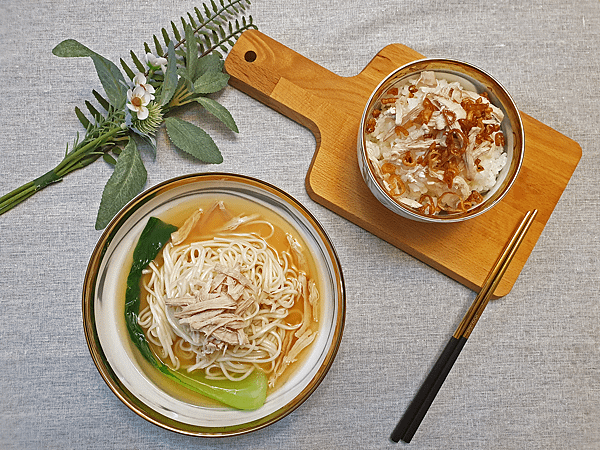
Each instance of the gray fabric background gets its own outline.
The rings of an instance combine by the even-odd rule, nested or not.
[[[281,187],[301,201],[323,223],[339,253],[347,284],[347,320],[344,338],[337,359],[321,386],[298,410],[272,426],[244,436],[216,440],[187,437],[166,431],[139,418],[114,396],[99,375],[89,355],[82,329],[81,293],[86,264],[100,233],[93,228],[102,190],[111,170],[101,161],[71,175],[0,218],[0,449],[226,449],[285,449],[394,448],[387,437],[476,294],[309,199],[303,182],[316,144],[311,132],[228,86],[218,99],[233,113],[241,132],[235,137],[192,107],[181,114],[205,127],[220,145],[226,161],[217,167],[200,164],[173,148],[161,130],[157,160],[146,157],[148,187],[174,176],[203,171],[229,171],[257,177]],[[356,0],[317,2],[294,0],[256,0],[249,9],[261,31],[332,71],[348,77],[357,73],[388,43],[402,43],[427,56],[451,57],[468,61],[493,74],[508,88],[520,109],[578,142],[583,147],[583,158],[511,293],[488,307],[412,443],[413,449],[600,449],[599,225],[600,221],[598,104],[600,100],[600,2],[596,0],[519,2]],[[59,59],[50,50],[61,40],[73,37],[113,61],[142,49],[142,42],[201,3],[188,0],[82,1],[66,0],[0,1],[0,194],[53,168],[81,128],[72,110],[91,98],[91,88],[102,89],[89,59]]]

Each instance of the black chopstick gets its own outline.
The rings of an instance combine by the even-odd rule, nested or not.
[[[481,289],[454,334],[451,338],[402,417],[391,434],[390,439],[394,442],[410,442],[435,398],[466,342],[486,306],[534,220],[538,210],[528,212],[498,258],[483,284]]]

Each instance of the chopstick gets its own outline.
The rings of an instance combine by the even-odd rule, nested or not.
[[[435,398],[485,308],[532,224],[538,211],[534,210],[527,213],[496,261],[484,282],[480,291],[438,359],[402,417],[389,438],[394,442],[410,442]]]

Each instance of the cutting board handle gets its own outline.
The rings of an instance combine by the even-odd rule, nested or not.
[[[361,116],[368,95],[386,75],[399,66],[393,61],[398,54],[411,59],[417,59],[423,56],[407,47],[396,44],[387,46],[378,53],[359,74],[349,77],[339,76],[262,33],[256,30],[248,30],[241,35],[231,50],[225,61],[225,69],[231,77],[229,84],[311,130],[317,139],[317,149],[321,140],[322,133],[338,132],[332,122]]]
[[[327,98],[319,98],[318,93],[324,91],[324,86],[340,84],[342,78],[267,36],[255,30],[249,30],[242,34],[228,55],[224,67],[230,76],[230,84],[273,109],[310,129],[317,136],[319,131],[314,114],[316,103],[326,108],[330,106]]]

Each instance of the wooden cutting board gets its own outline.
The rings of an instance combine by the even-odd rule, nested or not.
[[[338,76],[258,31],[252,30],[243,33],[230,52],[225,63],[231,85],[311,130],[316,138],[317,147],[305,180],[306,188],[312,199],[461,283],[474,290],[479,290],[487,274],[510,236],[528,210],[538,208],[537,218],[495,293],[495,297],[505,296],[511,290],[581,157],[581,147],[574,141],[522,112],[525,134],[525,157],[521,171],[512,189],[502,201],[485,214],[462,223],[444,224],[424,224],[399,217],[380,204],[368,190],[359,171],[357,159],[357,135],[362,112],[370,94],[383,78],[398,67],[423,56],[406,46],[395,44],[384,47],[358,75],[350,77]],[[290,154],[297,150],[289,149]]]

